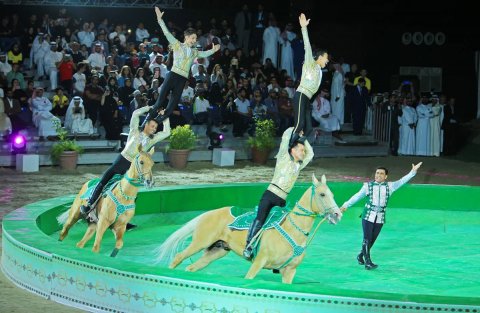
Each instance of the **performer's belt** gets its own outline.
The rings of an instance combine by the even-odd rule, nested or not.
[[[372,210],[376,212],[384,212],[386,207],[382,206],[379,206],[367,204],[367,208]]]
[[[288,195],[288,192],[285,191],[277,185],[272,183],[268,186],[267,190],[271,191],[273,193],[281,198],[285,200]]]

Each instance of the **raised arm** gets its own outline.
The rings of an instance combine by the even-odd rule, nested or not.
[[[412,168],[410,172],[406,175],[401,178],[401,179],[390,183],[391,192],[393,193],[395,191],[405,184],[416,175],[418,169],[422,164],[422,162],[420,162],[416,165],[412,164]]]
[[[305,61],[309,61],[313,60],[313,58],[311,46],[309,39],[307,27],[310,21],[310,19],[307,20],[305,15],[302,13],[299,18],[299,21],[303,38],[304,43],[305,55]]]
[[[300,169],[302,169],[308,165],[313,158],[314,157],[314,153],[312,148],[307,139],[304,141],[305,153],[305,157],[301,165]]]
[[[157,21],[163,32],[166,38],[170,44],[174,44],[175,43],[179,41],[169,32],[169,31],[165,23],[162,18],[164,13],[157,7],[155,7],[156,17],[157,15]]]
[[[147,106],[136,109],[132,114],[132,116],[130,122],[130,129],[135,129],[139,127],[140,115],[141,115],[149,111],[151,107]]]
[[[153,144],[154,144],[170,136],[171,130],[170,125],[169,118],[168,118],[163,121],[163,130],[154,135]]]
[[[289,142],[290,139],[293,131],[293,127],[289,127],[291,128],[286,129],[283,134],[282,136],[282,140],[280,144],[279,150],[276,156],[274,157],[278,159],[287,154],[288,154]]]

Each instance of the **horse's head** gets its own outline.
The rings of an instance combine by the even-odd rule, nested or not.
[[[334,199],[334,195],[329,188],[326,183],[326,179],[325,175],[322,175],[320,183],[313,173],[312,178],[312,189],[311,210],[312,210],[320,215],[324,215],[331,223],[335,224],[341,220],[342,214],[336,203]]]
[[[142,151],[141,145],[139,147],[139,152],[134,161],[135,163],[136,174],[138,175],[138,180],[143,183],[145,187],[150,188],[154,185],[152,170],[154,163],[150,153]],[[152,151],[153,154],[153,150]]]

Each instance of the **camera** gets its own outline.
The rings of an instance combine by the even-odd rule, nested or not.
[[[74,114],[81,114],[82,111],[80,107],[76,108],[74,108],[73,111]]]

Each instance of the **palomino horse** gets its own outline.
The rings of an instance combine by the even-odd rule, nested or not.
[[[82,239],[77,243],[77,247],[82,248],[91,238],[96,230],[96,236],[92,251],[98,253],[100,249],[101,240],[107,228],[110,227],[115,235],[116,241],[115,248],[110,256],[114,257],[123,246],[123,236],[125,232],[127,223],[133,218],[135,211],[135,201],[138,191],[138,187],[144,185],[150,189],[153,185],[153,176],[151,170],[154,164],[150,154],[142,151],[140,146],[139,153],[135,158],[126,174],[123,177],[110,191],[106,191],[106,197],[100,196],[95,208],[98,218],[98,223],[90,223]],[[80,197],[85,193],[88,187],[88,182],[85,183],[76,197],[70,209],[57,218],[60,224],[64,225],[59,237],[60,242],[67,236],[69,230],[81,217],[80,206],[88,200]]]
[[[253,279],[262,268],[273,269],[279,269],[282,276],[282,282],[290,284],[295,276],[297,266],[301,263],[305,255],[305,250],[309,233],[314,223],[315,217],[324,217],[334,224],[340,220],[342,215],[326,182],[324,174],[320,182],[312,175],[312,186],[307,189],[295,206],[282,221],[278,229],[268,229],[263,232],[260,247],[245,278]],[[170,236],[158,249],[157,261],[160,262],[164,259],[173,260],[170,264],[171,269],[177,267],[183,260],[204,249],[202,257],[192,264],[186,267],[186,271],[195,272],[205,267],[213,261],[224,256],[231,250],[241,256],[246,244],[247,230],[233,230],[227,226],[235,220],[231,213],[231,207],[224,207],[204,213],[190,221]],[[179,246],[192,235],[192,241],[188,247],[174,256]],[[287,236],[281,234],[282,230]]]

